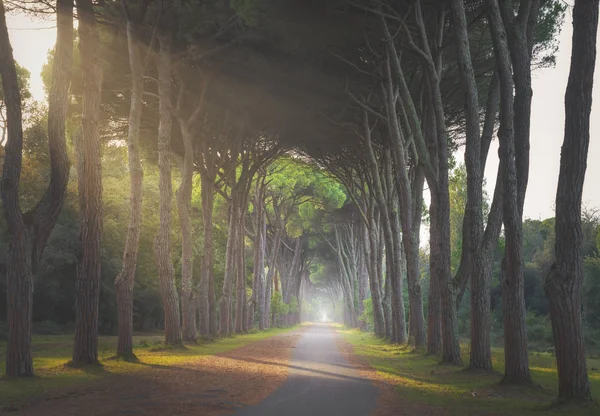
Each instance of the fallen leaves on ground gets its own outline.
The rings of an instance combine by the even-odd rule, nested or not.
[[[127,416],[131,415],[156,416],[176,415],[189,416],[217,416],[231,413],[239,408],[257,403],[268,396],[287,379],[291,352],[300,335],[299,330],[291,333],[256,342],[226,353],[195,358],[184,363],[168,366],[151,366],[140,372],[110,376],[101,381],[40,399],[26,405],[2,410],[1,414],[24,416],[73,416],[77,415],[96,416]]]

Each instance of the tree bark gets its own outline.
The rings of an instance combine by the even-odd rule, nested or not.
[[[423,299],[420,281],[421,277],[419,244],[420,240],[420,230],[422,218],[422,209],[424,177],[422,168],[417,167],[414,176],[412,188],[414,193],[413,200],[413,215],[412,222],[412,226],[409,233],[404,232],[403,236],[403,242],[406,255],[409,302],[409,321],[410,331],[415,347],[420,348],[425,347],[427,342],[427,334],[425,328],[425,323],[423,309]]]
[[[143,170],[140,158],[139,147],[139,138],[143,104],[143,64],[139,49],[136,44],[135,32],[131,18],[127,11],[127,39],[132,86],[128,133],[128,164],[130,176],[130,195],[129,224],[123,254],[122,267],[115,279],[115,285],[118,319],[118,334],[117,357],[134,358],[133,347],[133,299],[134,283],[142,222],[143,180]]]
[[[266,228],[266,221],[263,201],[264,193],[262,185],[257,185],[257,189],[254,202],[256,213],[256,232],[254,252],[254,267],[253,306],[253,310],[251,322],[253,328],[257,319],[260,330],[264,330],[264,303],[265,295],[264,270],[265,250]]]
[[[366,258],[364,250],[360,250],[359,257],[358,284],[358,311],[357,313],[360,318],[363,315],[364,311],[364,302],[367,298],[368,286],[368,272]],[[359,322],[360,327],[362,330],[366,330],[366,323],[364,320],[360,319]]]
[[[374,215],[372,208],[369,208],[369,226],[365,225],[363,233],[364,239],[365,257],[369,259],[369,280],[374,318],[374,330],[376,337],[385,338],[385,322],[382,301],[381,289],[378,274],[378,264],[381,260],[378,254],[378,239],[375,235],[376,222],[373,217]]]
[[[229,223],[226,250],[225,271],[222,294],[220,302],[220,319],[219,323],[220,327],[219,331],[221,336],[229,336],[231,327],[231,314],[233,290],[233,282],[235,274],[235,251],[237,251],[236,237],[237,231],[237,210],[234,203],[232,202],[229,209]]]
[[[8,137],[5,146],[3,177],[0,191],[9,233],[9,247],[7,255],[7,338],[6,375],[12,377],[33,376],[33,367],[31,351],[31,328],[33,293],[33,276],[41,259],[45,246],[62,209],[69,177],[70,165],[66,149],[65,126],[68,104],[68,92],[71,78],[73,42],[73,0],[58,0],[57,5],[57,33],[56,50],[48,100],[49,105],[48,122],[48,141],[50,157],[50,183],[44,195],[33,210],[23,215],[19,202],[19,189],[22,155],[22,126],[21,99],[15,64],[7,30],[3,3],[0,1],[0,72],[5,100]]]
[[[183,340],[186,342],[196,342],[196,332],[195,305],[192,299],[193,257],[193,228],[191,218],[191,204],[193,173],[194,164],[193,157],[194,152],[193,145],[193,138],[191,132],[182,125],[182,136],[184,147],[184,154],[181,169],[182,180],[176,196],[181,229],[182,243],[181,266],[181,300]]]
[[[172,72],[171,53],[172,35],[167,33],[159,36],[160,49],[158,58],[159,116],[158,147],[159,187],[160,200],[159,204],[160,220],[159,229],[154,244],[154,254],[158,272],[164,311],[165,343],[171,345],[182,345],[182,340],[179,303],[172,262],[171,243],[172,182],[171,173],[171,142],[172,116],[171,112],[172,106],[171,92]]]
[[[204,157],[207,161],[207,171],[201,170],[201,191],[203,226],[203,248],[202,267],[200,273],[199,294],[200,298],[199,305],[199,332],[201,337],[206,338],[217,335],[216,330],[216,316],[214,305],[214,273],[213,269],[214,261],[213,228],[214,186],[216,174],[212,164],[212,155],[205,147],[204,152]]]
[[[555,248],[555,261],[545,283],[555,344],[556,358],[559,381],[559,400],[564,402],[575,401],[592,401],[586,360],[585,345],[582,328],[581,303],[581,288],[584,276],[583,265],[581,217],[582,194],[586,170],[590,137],[590,117],[592,105],[593,78],[595,69],[599,6],[599,0],[576,0],[573,12],[573,28],[572,51],[570,71],[565,97],[565,129],[556,199]]]
[[[102,191],[101,164],[101,148],[99,126],[102,74],[99,54],[100,44],[93,7],[91,0],[77,0],[77,8],[79,19],[79,47],[81,56],[83,77],[82,136],[79,144],[78,173],[80,216],[79,247],[79,259],[77,267],[76,287],[75,338],[73,353],[73,365],[78,366],[98,363],[98,313],[101,267]]]
[[[470,50],[469,38],[464,3],[460,0],[452,0],[453,18],[457,41],[457,59],[462,82],[466,97],[466,142],[465,161],[467,172],[467,202],[465,212],[465,223],[467,231],[466,238],[463,242],[463,255],[468,249],[468,270],[471,277],[471,339],[470,368],[488,370],[492,370],[491,346],[489,340],[490,335],[489,314],[489,285],[483,273],[483,254],[482,249],[483,231],[483,171],[481,165],[481,139],[479,123],[479,103],[477,87]]]
[[[235,332],[238,333],[243,333],[245,330],[247,319],[245,312],[247,302],[246,289],[246,280],[244,262],[245,220],[246,204],[242,202],[237,208],[238,212],[236,220],[236,226],[237,230],[236,235],[236,240],[237,248],[236,253],[237,255],[235,260],[237,265],[235,274],[236,278],[236,309]]]
[[[500,83],[500,93],[501,97],[499,138],[500,144],[499,154],[503,177],[503,212],[506,240],[506,250],[503,265],[504,278],[502,284],[502,295],[505,353],[505,371],[504,382],[513,384],[532,383],[528,363],[528,351],[525,326],[525,313],[523,271],[521,254],[522,234],[521,216],[519,212],[517,178],[515,159],[514,110],[513,83],[506,31],[503,25],[497,0],[490,0],[488,12]]]

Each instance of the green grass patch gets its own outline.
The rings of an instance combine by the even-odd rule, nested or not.
[[[438,358],[424,355],[402,346],[388,344],[369,333],[346,329],[338,329],[345,339],[354,346],[356,354],[366,359],[369,365],[386,379],[398,386],[399,400],[403,400],[442,408],[454,415],[476,414],[483,415],[531,416],[540,414],[558,416],[583,416],[600,415],[600,408],[595,405],[582,407],[574,406],[551,407],[557,395],[557,376],[555,358],[547,353],[533,353],[530,357],[530,365],[534,381],[534,387],[512,386],[500,385],[504,364],[503,349],[493,349],[493,364],[495,372],[491,374],[466,371],[465,368],[440,365]],[[600,359],[588,359],[592,392],[595,398],[600,399]],[[462,345],[463,361],[468,364],[469,356],[468,345]]]
[[[66,365],[71,359],[73,343],[73,336],[61,335],[35,336],[33,340],[33,349],[35,377],[30,379],[24,378],[15,380],[5,378],[4,362],[6,347],[5,342],[0,342],[0,410],[12,402],[50,393],[58,393],[62,390],[88,382],[99,380],[112,374],[129,374],[152,367],[166,367],[193,361],[203,356],[227,352],[254,342],[287,332],[294,328],[278,328],[265,331],[233,336],[186,346],[182,348],[165,348],[163,334],[142,334],[134,336],[134,353],[137,357],[137,361],[114,359],[118,339],[113,336],[102,336],[99,340],[99,350],[100,366],[92,366],[78,369]]]

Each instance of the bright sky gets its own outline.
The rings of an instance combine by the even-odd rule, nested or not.
[[[529,182],[524,212],[526,217],[534,219],[543,219],[554,215],[553,209],[560,162],[560,151],[563,138],[564,118],[564,95],[568,77],[570,60],[572,29],[571,16],[568,15],[560,37],[560,46],[555,67],[535,72],[533,76],[533,87],[534,93],[531,126],[531,154]],[[42,67],[46,61],[48,51],[54,46],[56,34],[53,21],[32,21],[29,17],[22,15],[8,15],[9,32],[16,61],[31,71],[31,91],[35,100],[44,100],[45,96],[40,75]],[[600,61],[596,66],[594,97],[594,105],[592,115],[591,139],[583,201],[586,206],[600,208],[600,189],[596,182],[600,177]],[[492,196],[498,164],[497,153],[497,139],[490,151],[490,159],[486,166],[487,194]]]

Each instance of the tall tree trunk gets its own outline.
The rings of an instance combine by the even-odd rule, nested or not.
[[[271,312],[271,299],[273,292],[273,284],[278,257],[280,250],[282,237],[284,230],[284,225],[280,223],[274,236],[273,247],[268,265],[268,269],[266,278],[265,297],[264,316],[263,314],[265,328],[269,328],[271,323],[269,323]],[[278,215],[277,211],[275,215]],[[273,321],[272,324],[276,324]]]
[[[98,312],[101,270],[101,260],[102,198],[101,159],[101,147],[99,129],[100,107],[102,79],[101,65],[99,56],[100,44],[93,7],[91,0],[76,0],[79,19],[79,46],[82,64],[83,79],[82,132],[78,162],[79,201],[80,209],[79,258],[76,281],[75,330],[73,356],[73,365],[78,366],[98,363]]]
[[[213,234],[213,223],[214,189],[215,175],[212,166],[205,172],[201,170],[201,191],[203,226],[203,251],[202,264],[199,287],[199,297],[200,295],[199,307],[200,311],[199,316],[199,328],[200,336],[204,338],[211,336],[216,336],[216,315],[214,305],[214,278],[213,271],[214,257]],[[205,158],[207,158],[206,151],[205,152]]]
[[[440,284],[438,274],[435,270],[437,251],[432,247],[435,244],[434,237],[440,233],[435,229],[438,225],[438,221],[434,221],[432,217],[430,224],[430,276],[428,300],[428,323],[427,327],[428,331],[427,340],[427,353],[433,355],[437,355],[442,351],[441,301]],[[430,207],[430,213],[435,213],[433,197]]]
[[[504,383],[531,383],[531,376],[528,363],[528,351],[525,327],[525,312],[523,277],[523,268],[521,255],[522,233],[522,226],[518,203],[517,170],[515,163],[515,152],[513,80],[511,70],[510,55],[506,38],[506,33],[502,20],[497,0],[489,0],[489,18],[499,77],[501,97],[499,138],[500,144],[500,162],[504,179],[503,188],[503,212],[506,240],[506,249],[503,267],[502,297],[505,353],[505,370]]]
[[[33,363],[31,351],[31,338],[33,287],[33,279],[30,261],[29,241],[26,235],[26,228],[19,201],[19,185],[21,173],[23,133],[22,124],[21,99],[15,63],[9,38],[3,1],[0,1],[0,73],[6,106],[8,138],[5,148],[5,158],[3,168],[2,189],[2,201],[10,237],[7,258],[7,337],[6,373],[8,377],[33,376]]]
[[[373,217],[374,213],[369,213],[370,224],[368,227],[365,225],[363,233],[365,244],[365,257],[369,259],[369,280],[374,318],[374,331],[376,336],[381,338],[385,337],[385,323],[380,283],[379,281],[378,266],[380,259],[378,255],[378,238],[375,237],[375,233],[376,223]]]
[[[450,279],[449,234],[449,210],[447,181],[440,181],[443,187],[440,192],[432,192],[431,229],[438,232],[431,234],[431,254],[432,259],[431,266],[431,273],[435,278],[438,286],[441,311],[437,311],[441,314],[442,356],[442,362],[452,364],[458,364],[462,362],[458,340],[457,313],[455,303],[455,297]]]
[[[254,253],[254,264],[253,309],[254,313],[252,315],[251,325],[254,326],[256,318],[254,316],[256,313],[260,330],[265,330],[263,317],[264,313],[264,300],[265,296],[264,271],[266,222],[263,201],[263,192],[261,187],[257,187],[257,191],[255,197],[255,205],[257,220]]]
[[[483,255],[482,251],[483,229],[483,171],[481,165],[481,139],[479,123],[479,104],[477,86],[471,56],[464,2],[460,0],[452,0],[453,18],[457,40],[458,62],[461,79],[466,98],[466,120],[467,118],[465,160],[467,172],[467,203],[465,211],[465,224],[467,231],[467,238],[463,250],[468,252],[468,268],[471,278],[471,341],[470,368],[492,370],[489,316],[489,287],[483,273]]]
[[[231,314],[233,290],[233,282],[235,274],[235,253],[237,250],[236,238],[237,230],[237,211],[236,204],[232,202],[229,209],[229,223],[226,249],[225,270],[222,293],[220,303],[220,319],[219,323],[220,327],[219,331],[221,336],[229,336],[231,329]]]
[[[560,171],[556,199],[556,222],[555,261],[545,283],[545,287],[548,298],[555,345],[557,367],[559,379],[559,401],[592,401],[586,360],[585,345],[582,329],[581,304],[581,288],[583,280],[583,257],[582,248],[583,238],[581,226],[581,208],[582,194],[586,170],[590,137],[590,116],[592,105],[593,80],[595,67],[599,6],[599,0],[576,0],[573,12],[573,28],[572,53],[569,79],[565,96],[565,132],[561,155]]]
[[[244,220],[246,208],[244,202],[237,208],[238,212],[236,224],[237,230],[237,237],[236,241],[237,247],[236,253],[237,255],[235,260],[237,264],[236,271],[236,309],[235,332],[240,333],[246,332],[244,328],[247,321],[245,311],[247,302],[246,289],[246,280],[244,264],[244,249],[245,231]]]
[[[358,309],[357,313],[360,318],[364,312],[364,302],[367,298],[368,286],[368,275],[367,262],[366,262],[364,250],[360,250],[359,254],[358,277]],[[366,323],[363,319],[359,320],[359,325],[362,330],[366,330]]]
[[[194,154],[192,134],[184,127],[182,130],[182,136],[184,147],[184,152],[183,161],[181,165],[181,172],[182,180],[176,196],[181,229],[182,243],[181,266],[181,300],[183,340],[186,342],[196,342],[196,321],[195,304],[192,299],[193,259],[193,228],[191,218],[191,205],[192,187],[194,163],[193,158]]]
[[[171,92],[172,69],[171,56],[171,50],[172,38],[170,34],[161,34],[159,38],[160,49],[158,59],[159,119],[158,142],[159,192],[159,204],[160,220],[159,229],[154,244],[154,254],[158,272],[164,311],[165,343],[171,345],[177,345],[182,344],[182,340],[179,303],[172,262],[171,243],[172,182],[171,175],[171,140],[172,120],[171,109],[172,105]]]
[[[16,70],[6,24],[3,2],[0,2],[0,73],[5,100],[8,136],[5,149],[2,186],[0,190],[9,233],[9,247],[7,255],[7,338],[6,375],[10,377],[33,376],[33,367],[31,351],[31,334],[33,291],[33,276],[41,259],[46,244],[62,209],[69,177],[70,165],[66,149],[65,126],[68,103],[68,92],[71,78],[73,42],[73,0],[58,0],[57,5],[57,33],[56,50],[48,100],[48,141],[50,157],[50,182],[42,198],[33,210],[23,215],[20,207],[18,194],[20,179],[22,155],[22,128],[21,99]]]
[[[114,280],[117,304],[118,329],[117,357],[134,358],[133,349],[133,292],[142,220],[142,200],[143,170],[140,158],[139,147],[139,137],[143,103],[143,75],[144,71],[139,49],[136,44],[135,32],[131,18],[127,11],[127,39],[132,85],[128,132],[128,164],[130,176],[130,190],[129,223],[123,254],[122,269]]]
[[[412,226],[409,233],[403,233],[403,242],[406,255],[408,292],[409,298],[409,325],[415,348],[422,348],[426,346],[427,338],[423,309],[423,299],[420,281],[421,277],[419,244],[420,240],[420,229],[422,218],[424,174],[421,167],[417,167],[414,176],[412,188],[414,194],[413,199],[413,215],[412,222]]]

